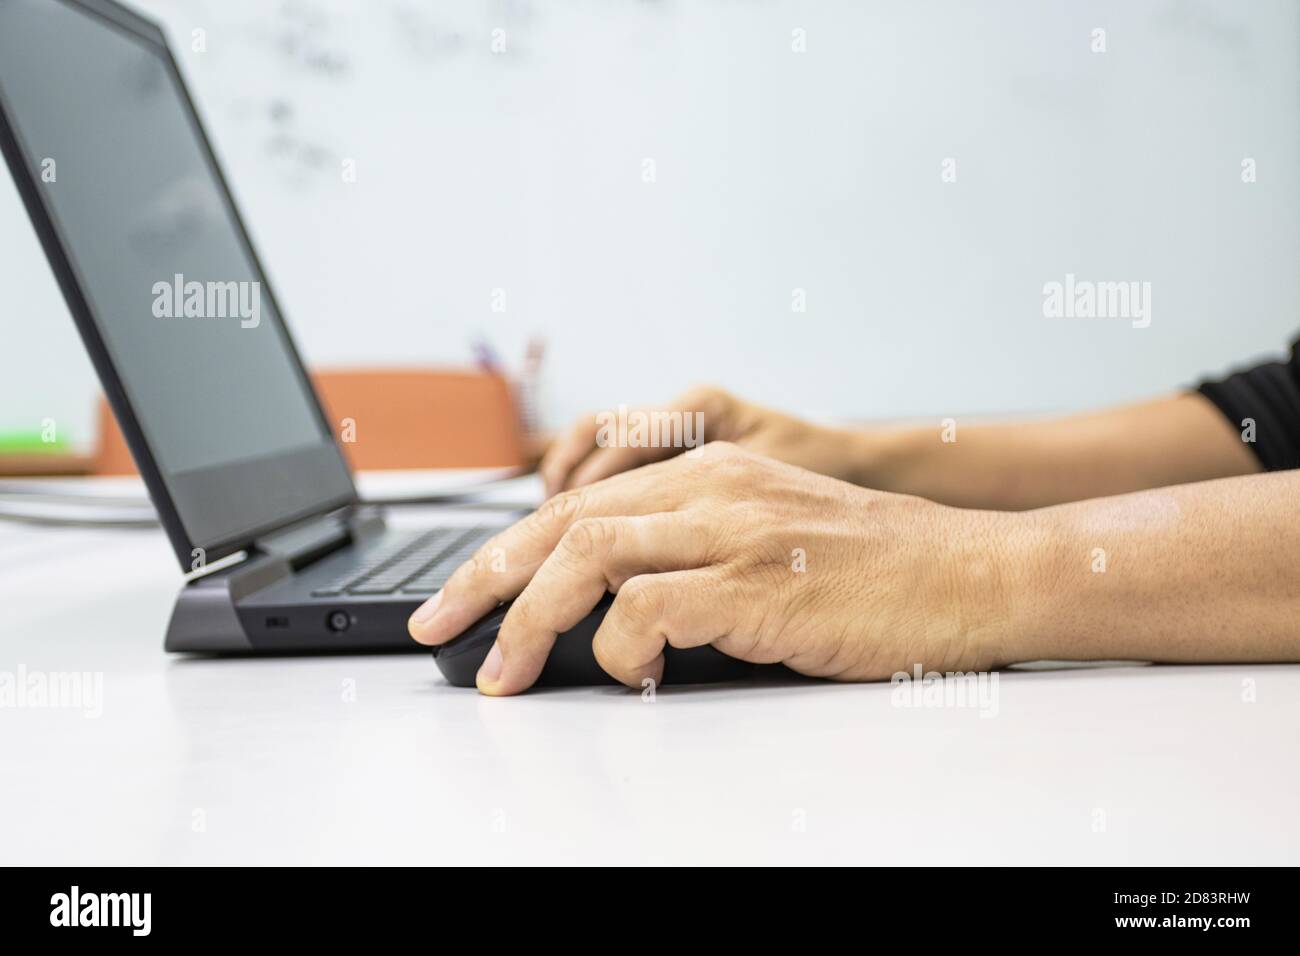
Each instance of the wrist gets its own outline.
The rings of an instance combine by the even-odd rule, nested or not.
[[[843,479],[860,486],[888,492],[909,493],[904,477],[908,462],[915,459],[915,430],[896,428],[865,428],[861,429],[832,429],[830,439],[840,451],[844,464]]]
[[[995,512],[1000,528],[1000,625],[991,649],[995,668],[1025,661],[1062,657],[1049,649],[1054,617],[1071,604],[1060,557],[1061,515],[1057,509],[1042,509],[1024,512]]]
[[[1056,579],[1052,518],[1043,512],[1003,512],[951,509],[951,522],[965,526],[949,538],[951,578],[960,581],[960,626],[978,670],[998,669],[1013,663],[1043,658],[1042,640],[1052,606],[1061,600]]]

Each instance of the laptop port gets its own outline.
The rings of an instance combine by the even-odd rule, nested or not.
[[[326,622],[326,626],[331,632],[338,633],[342,633],[348,630],[352,622],[350,615],[346,612],[342,610],[334,610],[327,615]]]

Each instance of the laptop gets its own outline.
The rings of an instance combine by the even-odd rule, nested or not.
[[[421,649],[406,634],[407,616],[445,582],[451,571],[513,516],[495,515],[480,524],[449,513],[437,527],[396,527],[383,512],[362,502],[294,343],[159,26],[111,0],[0,0],[0,146],[187,581],[178,595],[164,643],[168,651],[268,653]]]

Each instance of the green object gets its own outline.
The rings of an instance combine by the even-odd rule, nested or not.
[[[0,431],[0,454],[21,454],[66,453],[69,449],[68,443],[57,433],[53,436],[53,440],[46,440],[47,436],[44,429],[17,429],[19,430]]]

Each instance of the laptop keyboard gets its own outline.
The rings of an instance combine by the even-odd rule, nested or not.
[[[344,575],[311,591],[313,596],[324,597],[347,595],[431,594],[442,587],[457,567],[475,553],[499,528],[487,526],[436,529],[419,535],[413,540],[369,558],[364,565],[350,567]]]

